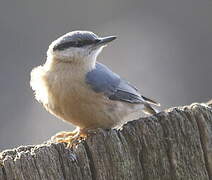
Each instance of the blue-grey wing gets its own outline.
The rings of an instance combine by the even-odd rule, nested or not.
[[[95,69],[94,69],[86,74],[86,83],[90,85],[93,90],[98,93],[104,93],[109,99],[123,101],[131,103],[144,103],[145,101],[141,95],[139,94],[137,89],[126,81],[122,79],[118,75],[114,73],[108,68],[104,65],[99,63],[97,63]]]

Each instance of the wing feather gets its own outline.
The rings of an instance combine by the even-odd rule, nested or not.
[[[98,93],[103,92],[109,99],[114,100],[123,101],[136,104],[139,103],[145,104],[149,102],[149,103],[157,105],[158,104],[154,101],[150,99],[140,95],[137,89],[128,82],[120,78],[120,76],[111,71],[111,70],[104,65],[99,63],[97,63],[95,69],[87,73],[86,78],[86,83],[90,85],[93,90]]]

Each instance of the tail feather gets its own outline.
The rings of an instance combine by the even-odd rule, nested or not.
[[[157,114],[159,111],[151,106],[151,105],[147,103],[145,104],[144,105],[144,110],[143,108],[144,113],[151,115]]]
[[[160,103],[158,103],[155,101],[144,96],[141,97],[147,102],[154,105],[159,106],[160,106]]]

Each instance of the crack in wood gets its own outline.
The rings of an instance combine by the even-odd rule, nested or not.
[[[207,137],[208,139],[207,130],[208,132],[205,120],[204,113],[202,110],[203,109],[196,106],[192,107],[196,110],[198,107],[198,113],[195,112],[195,117],[197,124],[200,138],[201,146],[203,151],[205,163],[206,169],[210,180],[212,179],[212,169],[211,169],[212,167],[210,167],[209,160],[207,156],[208,152],[207,154]]]
[[[92,154],[86,141],[84,141],[83,144],[85,148],[89,161],[89,165],[91,173],[92,179],[93,180],[97,180],[96,176],[96,172],[95,165],[93,159]]]

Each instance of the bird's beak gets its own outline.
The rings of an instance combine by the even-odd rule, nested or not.
[[[107,37],[99,38],[99,40],[96,44],[95,42],[95,47],[98,47],[103,46],[116,39],[116,36],[109,36]]]
[[[100,40],[97,44],[105,45],[106,44],[116,39],[118,37],[114,36],[107,36],[109,37],[105,37],[98,39]]]

